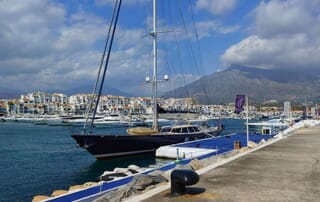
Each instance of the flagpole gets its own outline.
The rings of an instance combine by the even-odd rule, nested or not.
[[[247,143],[247,148],[249,145],[249,129],[248,124],[249,114],[248,99],[248,95],[244,96],[246,97],[246,129]]]

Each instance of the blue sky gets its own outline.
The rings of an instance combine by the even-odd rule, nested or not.
[[[319,13],[320,0],[271,0],[265,1],[247,0],[158,0],[158,29],[169,33],[159,34],[159,77],[169,73],[170,81],[159,85],[160,92],[175,88],[197,79],[204,75],[223,70],[232,64],[237,64],[260,68],[318,68],[320,64],[320,17]],[[103,48],[108,23],[111,17],[114,0],[9,0],[0,0],[0,87],[5,88],[17,89],[27,92],[40,90],[45,91],[72,89],[84,86],[93,86]],[[123,0],[114,46],[112,52],[106,85],[110,86],[135,95],[150,95],[150,87],[142,83],[152,70],[152,43],[151,38],[146,36],[151,27],[152,2],[148,0]]]

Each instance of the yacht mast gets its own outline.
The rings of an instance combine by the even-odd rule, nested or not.
[[[155,131],[159,130],[158,129],[158,124],[157,101],[157,30],[156,11],[156,0],[153,0],[153,32],[152,30],[151,35],[153,38],[153,70],[152,89],[153,107],[153,122],[152,129]]]

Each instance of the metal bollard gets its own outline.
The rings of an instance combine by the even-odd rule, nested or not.
[[[195,172],[191,170],[187,169],[175,169],[177,170],[173,170],[171,174],[171,195],[176,196],[182,195],[185,194],[186,188],[186,186],[192,185],[196,184],[199,180],[199,175]]]

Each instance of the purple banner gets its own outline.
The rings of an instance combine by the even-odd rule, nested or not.
[[[245,103],[245,95],[238,95],[236,96],[235,105],[235,110],[234,112],[238,114],[242,112],[244,109],[243,107]]]

